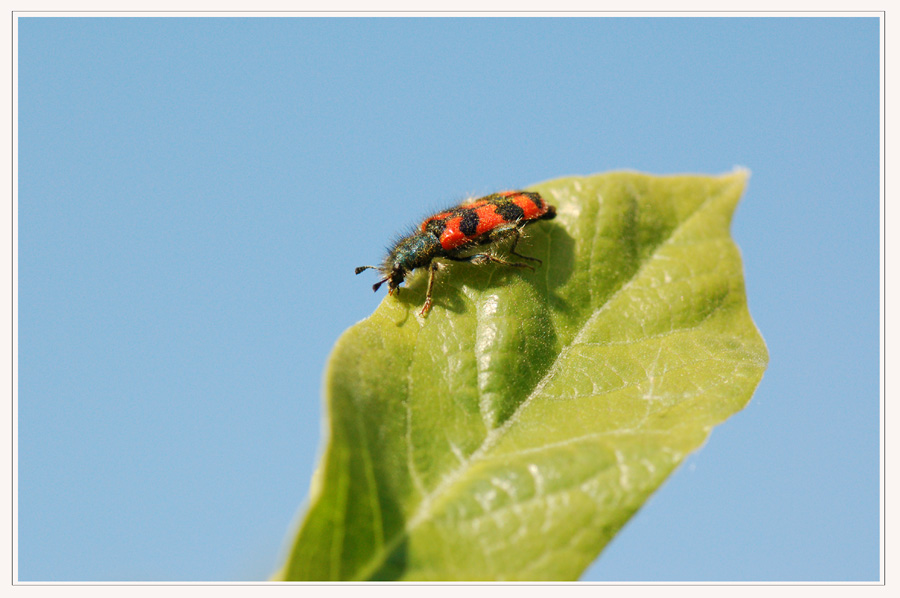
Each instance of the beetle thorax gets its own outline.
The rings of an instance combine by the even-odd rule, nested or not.
[[[390,278],[390,285],[393,289],[400,284],[408,273],[417,268],[427,266],[433,258],[440,254],[441,248],[440,242],[432,233],[419,232],[400,240],[389,254],[384,265],[384,275]]]

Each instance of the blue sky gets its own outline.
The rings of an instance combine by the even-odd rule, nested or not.
[[[432,210],[464,197],[568,175],[627,169],[656,173],[723,173],[745,165],[753,174],[732,226],[744,260],[750,310],[770,350],[770,366],[749,407],[719,427],[646,504],[585,574],[585,581],[865,581],[879,578],[879,21],[874,18],[339,18],[19,18],[18,23],[18,450],[18,568],[20,580],[264,580],[280,563],[289,529],[305,499],[321,439],[321,379],[330,348],[343,330],[370,313],[381,299],[352,270],[377,260],[390,237]]]

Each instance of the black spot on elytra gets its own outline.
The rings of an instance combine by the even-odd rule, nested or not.
[[[426,224],[425,231],[434,235],[435,237],[440,238],[446,228],[446,222],[445,218],[440,220],[431,220]]]
[[[524,216],[524,211],[519,206],[512,202],[507,202],[509,203],[498,204],[494,210],[507,222],[515,222]]]
[[[541,196],[537,193],[531,192],[527,192],[523,194],[530,199],[539,210],[543,209]]]
[[[462,213],[462,219],[460,225],[460,231],[468,237],[473,236],[477,229],[479,221],[477,213],[473,210],[464,210]]]

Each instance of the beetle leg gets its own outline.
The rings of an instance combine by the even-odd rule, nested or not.
[[[486,253],[480,253],[469,256],[461,257],[442,256],[444,259],[448,259],[459,262],[468,262],[479,265],[493,262],[513,267],[528,268],[534,271],[534,267],[529,264],[522,263],[510,262]]]
[[[520,238],[520,228],[514,228],[514,233],[512,233],[514,238],[513,242],[510,248],[509,253],[524,259],[538,262],[541,266],[543,262],[538,258],[531,257],[520,254],[515,251],[515,249]]]
[[[432,304],[432,293],[436,271],[439,269],[439,263],[433,260],[429,268],[429,279],[426,294],[425,302],[422,309],[418,315],[425,316],[430,311]]]

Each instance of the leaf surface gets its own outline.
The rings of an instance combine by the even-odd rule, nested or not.
[[[712,427],[745,406],[760,380],[769,356],[747,309],[740,255],[729,234],[730,221],[747,179],[742,171],[720,177],[692,176],[656,177],[629,172],[557,179],[531,187],[557,208],[558,218],[529,225],[517,252],[544,260],[535,272],[495,265],[449,264],[438,273],[432,313],[419,317],[428,273],[414,274],[398,296],[386,297],[372,316],[350,328],[336,344],[326,372],[327,443],[314,479],[308,510],[281,576],[293,580],[576,580],[620,528],[683,459],[703,444]]]

